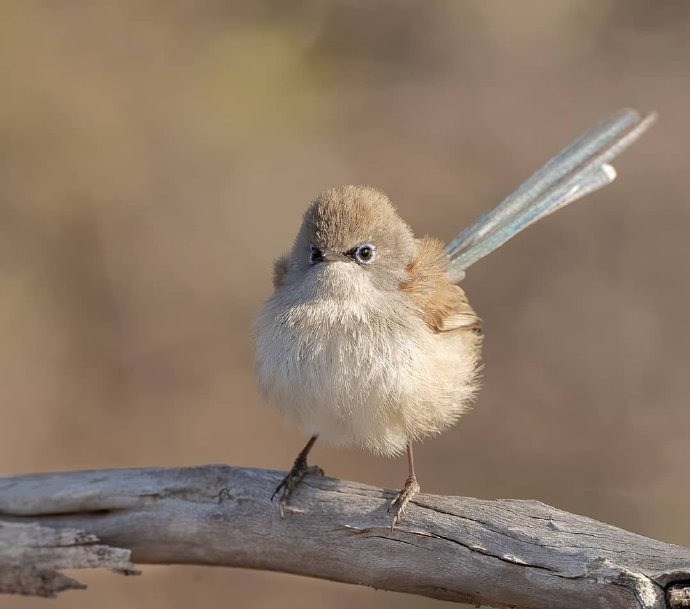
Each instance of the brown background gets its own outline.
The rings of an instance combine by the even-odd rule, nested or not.
[[[487,497],[533,498],[668,541],[690,545],[687,479],[690,318],[689,121],[690,3],[682,1],[342,1],[0,2],[0,468],[4,474],[80,468],[226,463],[285,469],[305,439],[259,403],[253,381],[249,323],[269,291],[272,259],[289,247],[307,201],[323,188],[343,183],[372,183],[387,191],[416,231],[447,239],[501,198],[572,137],[622,105],[659,110],[660,123],[619,162],[617,183],[539,224],[472,269],[464,285],[486,325],[485,386],[476,407],[456,428],[418,448],[418,469],[424,491]],[[441,607],[434,601],[276,574],[210,568],[159,567],[131,580],[100,572],[85,575],[91,589],[48,601],[3,597],[0,608],[239,607]],[[404,479],[404,463],[318,445],[314,456],[329,474],[394,488]]]

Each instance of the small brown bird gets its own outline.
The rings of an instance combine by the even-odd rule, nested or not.
[[[434,238],[415,238],[409,226],[399,217],[386,194],[368,186],[345,186],[324,192],[309,205],[291,252],[275,262],[274,292],[257,317],[256,357],[259,387],[265,398],[311,437],[274,494],[279,494],[282,515],[293,491],[306,474],[323,474],[319,467],[309,467],[306,459],[317,438],[337,446],[363,448],[380,455],[395,456],[407,451],[409,477],[391,505],[393,528],[404,515],[409,501],[420,489],[414,470],[412,443],[453,426],[477,394],[482,336],[481,323],[458,284],[466,268],[536,220],[613,181],[616,171],[608,164],[652,123],[654,115],[641,118],[636,111],[624,110],[596,126],[544,166],[493,211],[480,218],[446,247]]]

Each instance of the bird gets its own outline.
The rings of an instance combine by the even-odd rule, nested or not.
[[[435,237],[416,237],[383,190],[370,186],[349,185],[332,188],[316,196],[308,206],[291,250],[276,260],[273,275],[274,292],[261,308],[255,322],[255,359],[258,389],[266,402],[277,408],[286,420],[302,429],[309,439],[270,498],[278,496],[281,517],[304,476],[324,474],[320,467],[309,464],[308,457],[317,439],[338,447],[357,448],[385,457],[407,456],[407,476],[402,488],[389,505],[391,531],[405,516],[410,501],[421,491],[414,467],[413,444],[450,428],[468,409],[479,391],[483,326],[461,285],[466,269],[538,219],[612,182],[617,175],[610,162],[647,130],[657,116],[653,113],[643,116],[635,110],[623,109],[593,127],[554,157],[495,208],[466,228],[446,246]]]

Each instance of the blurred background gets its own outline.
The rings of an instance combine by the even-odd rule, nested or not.
[[[520,3],[449,0],[323,0],[52,2],[0,1],[0,470],[5,474],[69,469],[219,463],[286,469],[306,440],[261,403],[254,388],[250,323],[271,288],[271,261],[290,246],[307,202],[322,189],[345,183],[368,183],[384,188],[419,235],[430,234],[448,240],[583,130],[623,105],[659,111],[660,122],[616,164],[620,175],[615,184],[536,225],[470,270],[464,285],[485,324],[485,382],[477,406],[453,430],[417,448],[418,471],[424,492],[493,498],[532,498],[667,541],[690,546],[687,475],[690,320],[690,173],[687,167],[690,43],[690,4],[681,0],[524,0]],[[79,575],[90,587],[49,602],[52,608],[199,607],[441,607],[441,602],[279,574],[193,567],[146,567],[142,578],[127,579],[101,572]],[[317,445],[313,457],[330,475],[395,488],[405,478],[405,462]],[[49,601],[3,597],[0,607],[41,608]]]

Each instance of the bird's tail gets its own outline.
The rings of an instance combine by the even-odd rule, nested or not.
[[[616,178],[616,170],[609,164],[650,127],[656,118],[656,114],[651,113],[643,117],[635,110],[623,109],[593,127],[551,159],[493,209],[480,217],[456,237],[445,249],[451,261],[449,274],[452,281],[459,282],[465,277],[465,270],[531,224],[572,202],[609,184]]]

